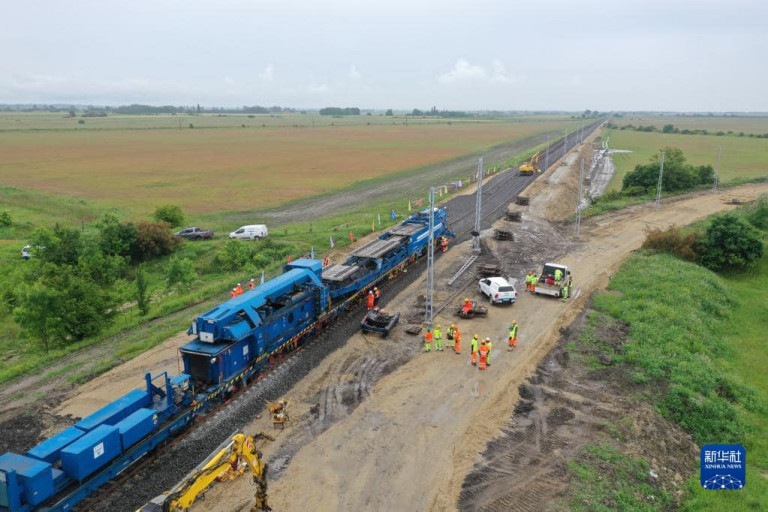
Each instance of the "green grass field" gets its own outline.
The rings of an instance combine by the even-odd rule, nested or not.
[[[630,343],[614,358],[625,366],[630,379],[642,387],[634,391],[645,395],[663,416],[677,423],[692,435],[699,446],[710,443],[733,443],[746,445],[748,456],[747,486],[741,491],[714,492],[701,489],[698,483],[698,471],[688,484],[682,509],[692,511],[743,511],[768,509],[768,376],[768,348],[765,344],[765,333],[768,328],[768,255],[756,266],[735,274],[720,276],[691,263],[684,262],[667,255],[646,255],[641,253],[629,259],[612,279],[609,292],[597,296],[594,303],[597,309],[631,325]],[[595,494],[608,493],[595,486]]]
[[[631,124],[635,126],[655,126],[660,130],[667,124],[672,124],[681,130],[686,129],[692,130],[697,129],[713,132],[721,131],[726,132],[731,131],[738,134],[739,132],[759,134],[768,133],[768,117],[762,116],[715,116],[711,117],[705,116],[651,115],[616,117],[611,121],[618,126]]]
[[[722,146],[720,170],[720,181],[724,183],[732,180],[757,178],[764,176],[768,177],[768,139],[763,139],[740,137],[721,137],[705,135],[687,135],[612,129],[603,131],[603,138],[609,138],[609,146],[614,149],[632,150],[632,153],[624,153],[614,154],[614,162],[616,166],[616,172],[607,190],[620,190],[623,176],[634,169],[636,165],[648,163],[649,159],[664,147],[669,146],[681,148],[689,163],[696,165],[710,164],[715,167],[717,159],[717,147]]]

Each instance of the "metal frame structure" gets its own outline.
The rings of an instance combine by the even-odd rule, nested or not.
[[[473,235],[473,252],[481,253],[480,235],[481,231],[482,211],[482,190],[484,174],[483,159],[481,156],[478,160],[477,180],[476,203],[476,210],[475,223]]]
[[[427,271],[425,311],[425,316],[424,325],[431,329],[432,327],[434,311],[433,295],[434,289],[434,248],[435,244],[434,235],[434,214],[435,188],[431,187],[429,191],[429,220],[428,225],[429,239],[427,249]]]

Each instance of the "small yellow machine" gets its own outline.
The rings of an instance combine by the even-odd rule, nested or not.
[[[267,465],[263,462],[261,454],[255,447],[256,440],[274,440],[268,435],[261,433],[251,436],[238,431],[223,445],[211,455],[168,493],[157,497],[140,509],[139,512],[183,512],[189,510],[193,503],[202,497],[205,492],[214,482],[232,480],[249,470],[256,485],[255,502],[250,512],[259,512],[272,510],[267,503]]]
[[[540,172],[539,165],[540,152],[538,152],[533,155],[529,161],[524,163],[519,166],[519,171],[521,176],[532,176],[536,172]]]
[[[268,407],[274,428],[285,428],[285,423],[289,420],[288,407],[291,399],[280,398],[277,402],[267,402]]]

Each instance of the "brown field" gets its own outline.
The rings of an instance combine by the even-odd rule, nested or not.
[[[0,139],[0,183],[62,195],[89,199],[102,206],[124,208],[136,214],[152,210],[156,205],[169,202],[180,204],[189,211],[200,213],[262,208],[302,197],[331,191],[365,179],[375,178],[472,153],[494,145],[571,125],[573,121],[537,121],[533,122],[497,122],[438,124],[413,126],[391,125],[318,127],[314,128],[246,128],[163,130],[106,130],[18,131],[6,132]]]

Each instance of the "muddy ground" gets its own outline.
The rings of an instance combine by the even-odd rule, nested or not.
[[[519,390],[520,398],[508,423],[497,437],[488,443],[478,462],[463,482],[458,505],[459,510],[480,510],[490,512],[523,512],[567,508],[572,475],[567,466],[569,460],[579,459],[581,450],[587,445],[614,445],[624,452],[647,459],[654,476],[648,475],[648,482],[671,492],[674,504],[679,496],[675,491],[695,470],[699,452],[691,437],[674,424],[662,418],[651,405],[636,397],[643,389],[627,379],[627,373],[622,367],[611,365],[611,355],[600,350],[599,346],[610,346],[613,351],[620,352],[627,339],[629,326],[604,318],[595,331],[590,330],[590,342],[581,338],[588,316],[595,313],[587,308],[563,333],[561,338]]]

